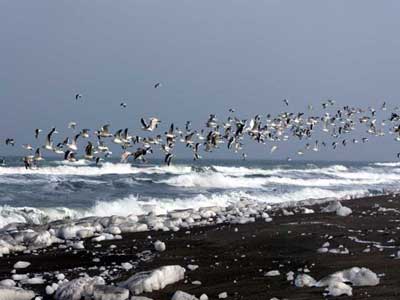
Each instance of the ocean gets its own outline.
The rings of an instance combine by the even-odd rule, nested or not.
[[[244,198],[272,204],[314,199],[340,199],[370,195],[376,195],[397,190],[400,177],[400,163],[358,162],[308,162],[221,160],[203,160],[195,162],[191,160],[176,160],[172,166],[165,166],[161,160],[152,160],[145,164],[121,164],[115,159],[97,166],[91,162],[81,161],[72,163],[49,159],[41,163],[37,170],[25,170],[19,158],[8,157],[6,166],[0,166],[0,227],[15,222],[42,224],[54,220],[68,218],[79,218],[88,216],[133,215],[147,214],[151,212],[162,214],[174,210],[212,206],[227,206]]]

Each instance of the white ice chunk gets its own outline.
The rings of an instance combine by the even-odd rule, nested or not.
[[[270,270],[272,271],[268,271],[267,274],[266,272],[264,276],[272,277],[275,276],[279,276],[280,274],[279,270]]]
[[[32,264],[30,262],[22,261],[18,261],[18,262],[14,264],[13,268],[16,269],[22,269],[26,268]]]
[[[34,292],[29,290],[25,290],[21,288],[0,286],[0,299],[3,300],[30,300],[35,296]]]
[[[295,286],[298,287],[311,287],[315,286],[316,282],[316,281],[314,278],[307,274],[300,274],[296,276],[295,282]]]
[[[333,282],[324,290],[328,293],[325,295],[329,296],[336,297],[343,295],[352,296],[352,287],[342,282]]]
[[[125,300],[129,298],[129,291],[126,289],[119,287],[112,286],[106,285],[95,285],[93,291],[93,300]]]
[[[175,283],[185,278],[184,277],[185,269],[178,265],[172,265],[170,266],[164,266],[157,269],[151,271],[141,272],[136,274],[132,276],[124,282],[120,283],[119,286],[129,289],[131,293],[136,294],[140,294],[144,292],[151,292],[155,290],[163,289],[166,285]]]
[[[16,284],[14,280],[10,279],[5,279],[0,281],[0,286],[10,287],[14,287]]]
[[[342,217],[349,216],[351,213],[352,215],[352,211],[349,207],[343,206],[341,207],[336,210],[336,214],[339,216],[344,216]]]
[[[121,263],[121,267],[126,271],[127,271],[133,268],[133,265],[131,263],[127,262],[123,263]]]
[[[42,284],[46,281],[41,277],[32,277],[34,278],[30,278],[23,282],[25,284],[33,285],[38,284]]]
[[[188,266],[187,264],[187,269],[190,269],[188,270],[193,271],[199,268],[199,266],[197,265],[189,264]]]
[[[197,300],[199,299],[194,296],[185,292],[179,290],[175,292],[171,299],[172,300]]]
[[[218,298],[220,299],[224,299],[228,297],[227,293],[225,292],[221,292],[223,293],[218,294]]]
[[[362,268],[355,267],[341,271],[336,272],[328,276],[323,278],[318,282],[317,282],[316,286],[321,287],[328,286],[334,282],[347,282],[352,283],[353,286],[374,286],[379,284],[379,279],[377,275],[373,272],[366,268]]]
[[[154,245],[155,250],[159,252],[162,252],[166,250],[166,246],[165,243],[158,240],[158,241],[155,242]]]
[[[100,277],[83,277],[85,278],[80,278],[69,281],[60,285],[56,292],[55,297],[58,300],[79,300],[83,297],[92,296],[93,292],[94,285],[100,285],[104,284],[104,280]]]

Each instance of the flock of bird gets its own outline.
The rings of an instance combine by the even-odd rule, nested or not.
[[[39,162],[43,160],[42,150],[61,156],[66,161],[74,162],[78,160],[79,149],[83,148],[84,152],[80,159],[93,160],[97,164],[112,155],[110,148],[111,143],[117,145],[121,148],[121,162],[126,162],[130,159],[145,161],[147,155],[153,153],[153,149],[158,148],[165,156],[165,164],[170,165],[174,155],[174,150],[177,143],[181,143],[191,151],[194,160],[201,159],[201,154],[214,151],[223,147],[240,154],[244,160],[248,156],[243,151],[245,139],[261,144],[270,145],[270,153],[276,151],[279,142],[284,142],[293,139],[303,142],[303,146],[294,154],[302,155],[307,151],[318,151],[322,147],[333,150],[340,146],[343,147],[350,143],[368,142],[370,136],[380,137],[389,134],[393,135],[395,140],[400,141],[400,115],[399,108],[395,108],[381,121],[377,121],[377,113],[388,111],[385,101],[378,111],[370,107],[366,109],[348,106],[338,107],[333,99],[321,103],[319,114],[310,104],[307,112],[284,112],[274,115],[268,114],[264,116],[257,115],[250,119],[246,120],[237,117],[234,109],[229,109],[229,116],[221,122],[214,113],[210,115],[201,129],[193,129],[191,121],[187,121],[183,128],[178,128],[172,122],[165,133],[158,132],[161,122],[156,116],[148,119],[141,118],[141,130],[147,134],[130,135],[128,128],[116,130],[113,134],[109,123],[94,131],[85,128],[79,129],[76,122],[70,122],[67,127],[72,131],[72,135],[55,143],[56,128],[53,128],[46,134],[44,144],[40,142],[43,130],[38,128],[34,130],[34,136],[40,146],[34,147],[30,144],[22,144],[28,153],[21,158],[27,169],[36,168]],[[360,139],[349,136],[359,126],[364,126],[363,135]],[[4,143],[8,146],[16,146],[15,138],[7,138]],[[283,99],[283,106],[290,107],[289,100]],[[75,94],[76,101],[82,99],[82,94]],[[128,105],[123,102],[119,105],[125,109]],[[5,165],[5,159],[0,159],[0,165]],[[157,88],[162,85],[158,82],[153,88]],[[400,159],[400,152],[396,155]]]

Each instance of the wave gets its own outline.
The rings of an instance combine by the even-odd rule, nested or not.
[[[299,174],[288,174],[280,176],[262,177],[240,177],[211,172],[205,172],[203,173],[194,173],[181,175],[158,181],[155,183],[163,183],[174,187],[191,188],[214,188],[218,189],[237,188],[257,188],[261,189],[267,187],[279,185],[290,186],[319,187],[348,186],[374,185],[383,184],[392,184],[400,180],[400,174],[389,174],[365,172],[357,172],[342,174],[335,174],[336,178],[320,178],[316,177],[306,178],[301,178]]]
[[[99,166],[92,166],[85,164],[74,165],[75,163],[64,164],[56,166],[44,166],[37,169],[27,170],[23,167],[0,167],[0,176],[5,175],[58,175],[95,176],[113,174],[136,174],[140,173],[155,174],[182,174],[191,172],[191,166],[146,166],[136,167],[129,164],[115,163],[116,164],[107,162]]]
[[[194,173],[183,175],[181,175],[167,179],[158,181],[157,183],[163,183],[172,186],[179,187],[192,188],[196,187],[201,188],[218,188],[222,189],[233,188],[261,188],[265,183],[265,178],[256,178],[234,177],[225,175],[221,173],[208,172],[206,173]]]
[[[168,213],[172,211],[186,209],[192,209],[196,210],[200,208],[214,206],[223,208],[245,199],[253,201],[257,203],[280,204],[296,203],[300,201],[330,199],[345,199],[351,197],[359,197],[369,195],[369,191],[365,189],[347,190],[339,191],[317,188],[304,188],[299,190],[283,193],[265,192],[251,193],[243,191],[238,191],[215,193],[210,195],[204,194],[199,194],[191,197],[183,198],[146,198],[135,195],[109,201],[97,201],[92,207],[85,209],[74,209],[65,207],[51,208],[16,207],[4,206],[0,206],[0,228],[12,223],[45,224],[51,221],[66,219],[75,219],[92,216],[101,217],[115,215],[121,216],[136,215],[145,215],[152,213],[159,215]]]
[[[376,162],[378,163],[373,163],[372,165],[384,167],[400,167],[400,162]]]

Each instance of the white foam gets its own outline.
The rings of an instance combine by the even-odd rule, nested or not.
[[[400,166],[400,162],[376,162],[378,163],[374,163],[372,164],[376,166],[387,167],[398,167]]]
[[[232,188],[261,188],[266,182],[264,178],[249,178],[228,176],[220,173],[210,172],[205,172],[203,173],[193,173],[189,174],[181,175],[164,180],[159,181],[158,183],[164,183],[172,186],[181,187],[192,188],[196,187],[205,188],[219,188],[223,189]]]
[[[56,175],[89,176],[96,176],[110,174],[136,174],[140,173],[155,174],[164,174],[168,173],[173,174],[182,174],[191,172],[191,167],[187,166],[152,166],[136,167],[128,164],[105,162],[100,166],[91,166],[86,163],[81,164],[79,163],[72,163],[55,166],[46,166],[35,169],[30,169],[26,170],[25,167],[0,167],[0,176],[7,175],[33,174],[38,175]]]
[[[117,215],[121,216],[136,215],[136,216],[150,213],[161,214],[166,214],[175,210],[188,209],[198,209],[202,207],[215,206],[223,208],[238,202],[242,199],[248,199],[264,203],[290,203],[307,200],[332,199],[343,199],[347,197],[365,196],[369,191],[360,189],[356,190],[345,190],[339,191],[317,188],[304,188],[296,191],[278,194],[267,192],[250,193],[242,191],[237,191],[214,193],[210,195],[202,194],[187,198],[145,198],[133,195],[120,199],[116,199],[112,201],[97,201],[94,206],[85,210],[77,210],[66,208],[42,208],[0,206],[0,228],[12,223],[44,224],[50,221],[58,220],[67,218],[74,219],[91,216],[104,216]]]

